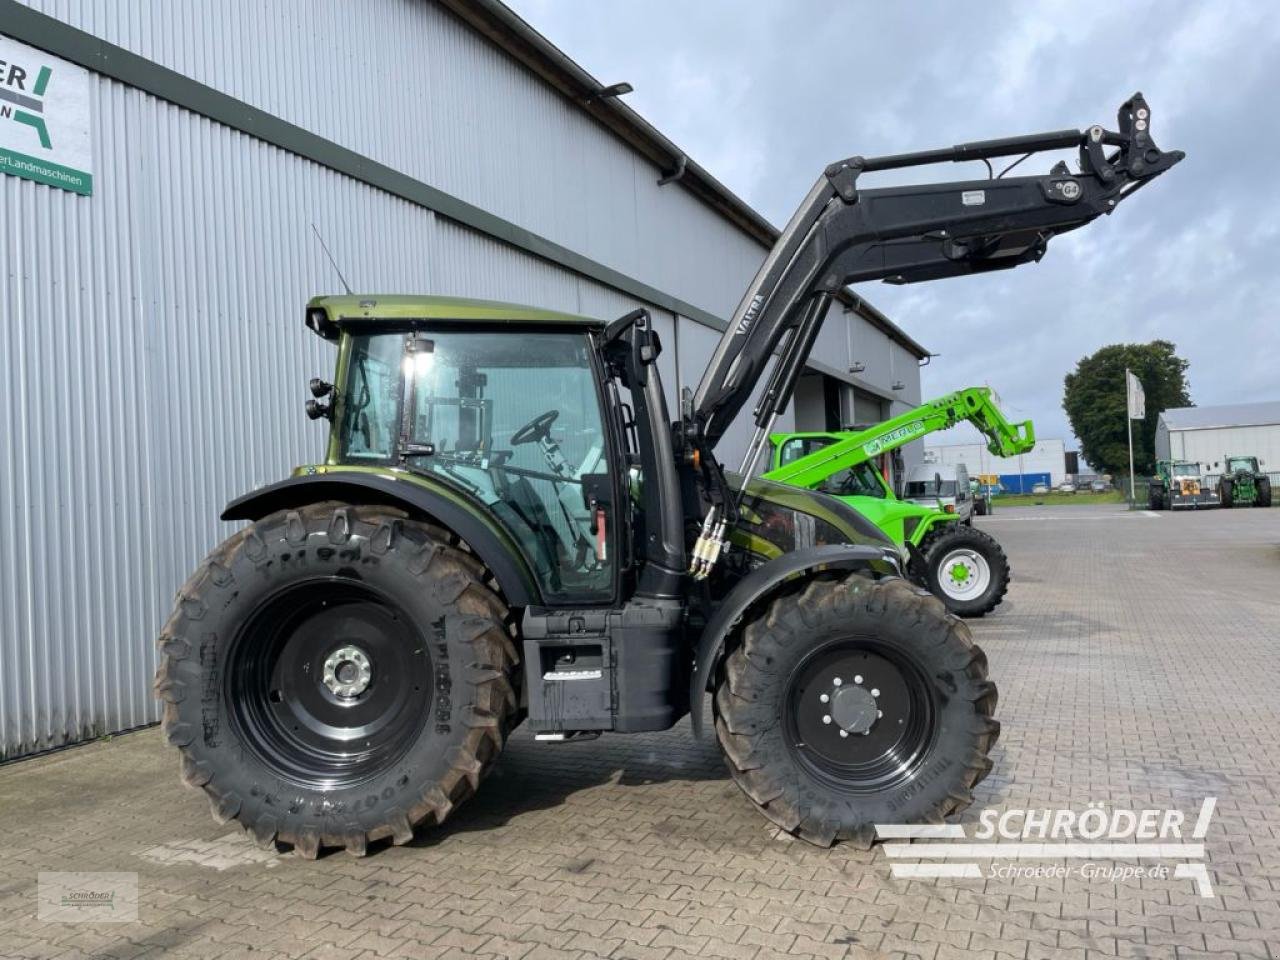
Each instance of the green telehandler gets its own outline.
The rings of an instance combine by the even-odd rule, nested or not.
[[[1037,263],[1055,236],[1088,225],[1183,158],[1153,144],[1147,102],[1137,93],[1120,107],[1115,132],[1098,125],[887,157],[853,157],[831,164],[813,185],[743,294],[697,386],[671,418],[657,361],[663,346],[644,307],[611,321],[505,304],[428,296],[373,295],[314,298],[305,309],[305,325],[337,350],[332,382],[313,379],[307,414],[331,423],[325,456],[229,503],[221,518],[248,523],[213,550],[184,584],[161,634],[157,687],[166,739],[180,752],[182,779],[204,792],[218,821],[236,820],[264,846],[285,842],[310,859],[331,846],[362,856],[374,841],[410,842],[418,825],[440,824],[477,789],[518,723],[546,742],[671,728],[687,714],[700,734],[708,693],[715,733],[733,780],[777,827],[819,845],[846,838],[869,846],[877,824],[935,824],[971,803],[999,731],[987,660],[959,619],[902,575],[900,551],[880,530],[836,497],[751,478],[777,417],[786,408],[828,311],[850,284],[879,278],[907,284]],[[1059,163],[1045,175],[873,187],[864,175],[925,164],[977,161],[1078,149],[1079,169]],[[753,432],[737,473],[724,471],[715,450],[754,394]]]
[[[884,422],[857,432],[777,433],[770,437],[773,447],[772,469],[763,475],[766,479],[835,495],[866,517],[908,554],[907,570],[910,577],[941,598],[950,611],[961,616],[981,616],[998,606],[1008,588],[1009,568],[1006,556],[994,537],[959,522],[954,508],[899,501],[875,462],[878,457],[930,433],[951,428],[961,422],[970,422],[982,432],[992,455],[1007,457],[1024,453],[1035,446],[1033,422],[1010,423],[1000,411],[988,387],[970,387],[928,402]]]
[[[1262,462],[1255,456],[1227,455],[1223,461],[1223,473],[1219,483],[1219,496],[1221,508],[1247,506],[1270,507],[1272,502],[1270,481],[1266,473],[1261,470]]]

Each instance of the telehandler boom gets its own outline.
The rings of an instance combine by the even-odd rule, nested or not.
[[[1008,421],[993,400],[990,387],[970,387],[928,402],[865,430],[838,434],[840,439],[802,457],[785,461],[766,474],[766,479],[808,488],[818,487],[833,474],[863,463],[933,432],[949,429],[961,422],[969,422],[986,437],[988,450],[995,456],[1008,457],[1027,452],[1035,446],[1034,424],[1030,420],[1014,423]],[[775,443],[785,437],[805,436],[801,434],[774,435]]]
[[[950,611],[961,616],[982,616],[998,606],[1006,592],[1010,574],[1007,559],[996,540],[984,532],[959,523],[954,508],[900,501],[874,463],[875,458],[933,432],[947,429],[966,421],[981,431],[993,456],[1014,456],[1031,449],[1035,442],[1033,422],[1010,423],[996,404],[989,387],[970,387],[931,401],[865,430],[841,433],[816,432],[772,435],[772,468],[763,479],[833,494],[867,518],[908,553],[907,574],[941,598]]]

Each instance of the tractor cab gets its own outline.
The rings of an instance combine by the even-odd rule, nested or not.
[[[614,502],[617,477],[602,403],[601,378],[585,323],[525,323],[518,332],[485,322],[351,323],[344,346],[335,408],[331,462],[335,465],[402,469],[432,480],[482,506],[517,540],[546,597],[579,603],[612,599],[615,564],[602,504]]]

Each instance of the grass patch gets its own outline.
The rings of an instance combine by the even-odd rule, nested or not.
[[[1068,493],[1054,491],[1044,494],[1001,494],[994,498],[995,513],[1005,507],[1045,505],[1078,505],[1101,504],[1118,504],[1127,502],[1125,494],[1117,489],[1101,493],[1084,492]]]

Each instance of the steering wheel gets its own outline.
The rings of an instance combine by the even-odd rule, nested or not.
[[[539,415],[512,435],[510,442],[513,446],[541,440],[550,435],[550,428],[560,414],[559,409],[552,409]]]

